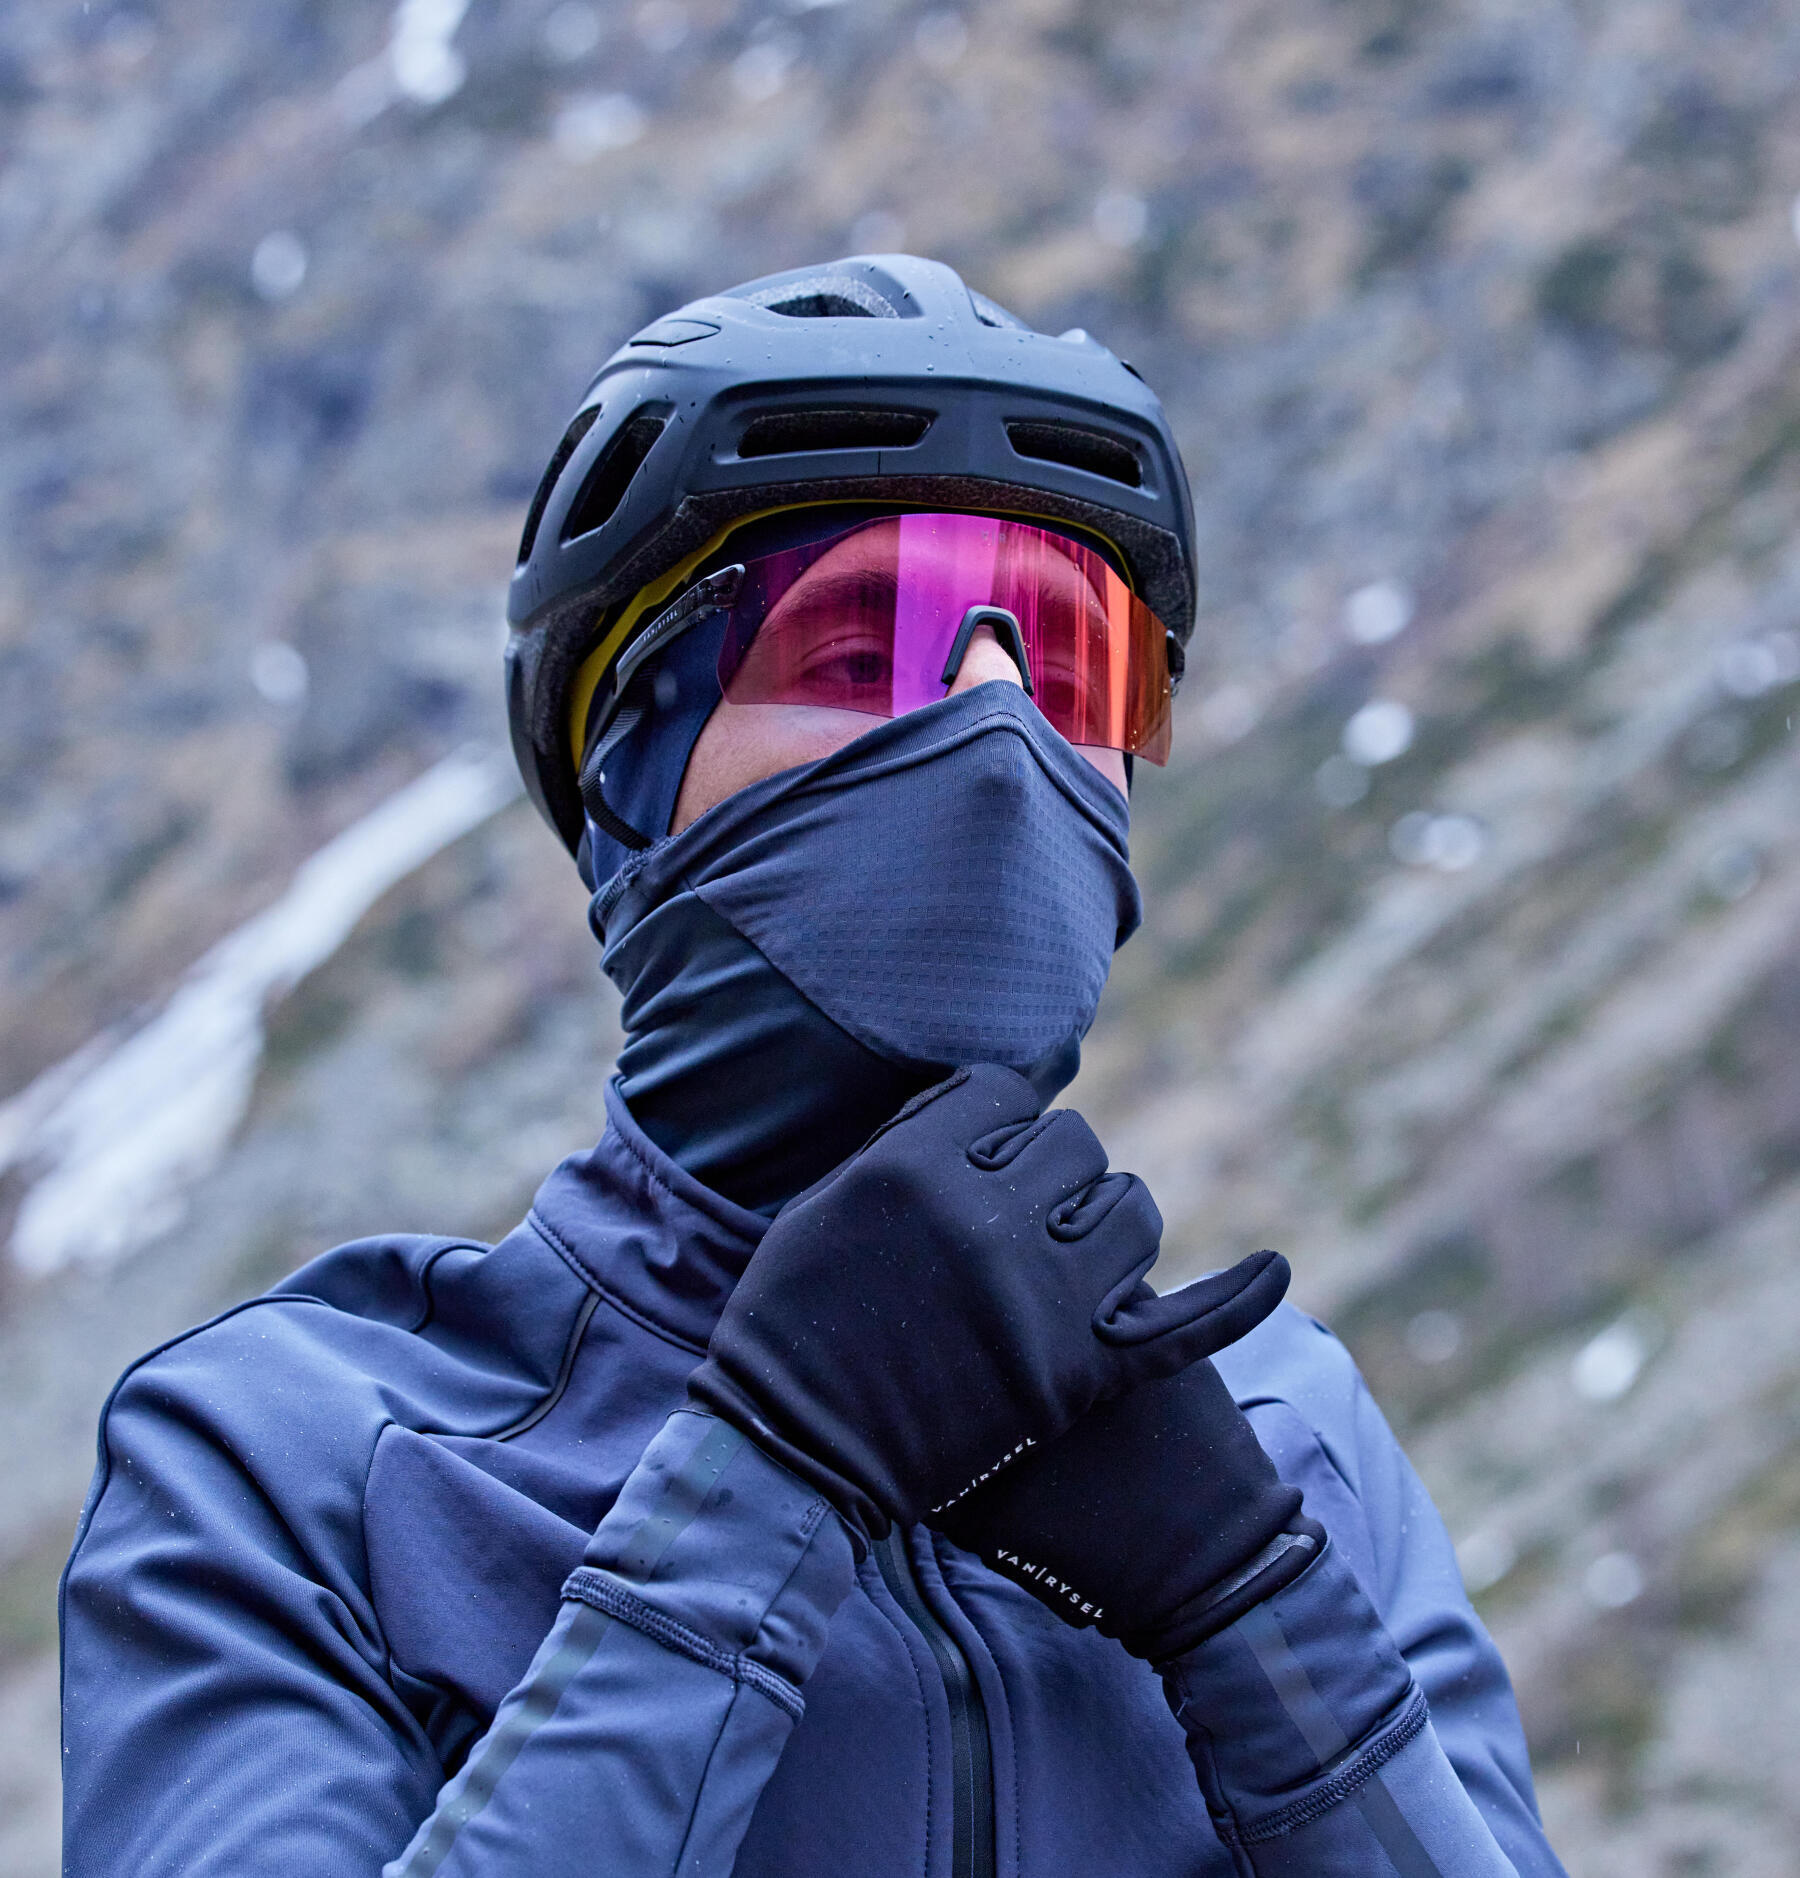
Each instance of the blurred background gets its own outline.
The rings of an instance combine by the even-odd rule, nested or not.
[[[1119,965],[1075,1097],[1169,1215],[1165,1281],[1273,1243],[1294,1261],[1297,1297],[1345,1335],[1436,1496],[1518,1682],[1553,1836],[1578,1878],[1800,1872],[1800,747],[1800,242],[1800,9],[1778,0],[993,0],[954,11],[912,0],[258,0],[41,0],[0,14],[0,973],[0,1873],[47,1878],[57,1869],[54,1597],[110,1382],[133,1356],[340,1239],[391,1227],[499,1235],[551,1164],[595,1137],[616,1026],[573,867],[515,793],[498,704],[499,611],[526,500],[589,374],[637,325],[702,290],[839,252],[901,248],[939,256],[1041,328],[1087,327],[1133,362],[1168,401],[1193,474],[1206,589],[1172,765],[1138,774],[1135,849],[1150,913]]]

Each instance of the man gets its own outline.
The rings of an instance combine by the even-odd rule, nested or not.
[[[812,1874],[1394,1874],[1551,1875],[1505,1672],[1463,1596],[1443,1528],[1338,1344],[1279,1300],[1286,1271],[1271,1253],[1161,1298],[1144,1282],[1161,1226],[1142,1184],[1114,1172],[1080,1118],[1042,1106],[1071,1079],[1112,955],[1139,919],[1126,845],[1132,760],[1161,761],[1194,602],[1187,483],[1160,407],[1135,374],[1083,334],[1036,335],[936,264],[886,255],[759,280],[655,322],[591,386],[532,503],[514,583],[508,703],[531,794],[577,855],[627,1030],[601,1144],[552,1173],[526,1222],[497,1247],[389,1237],[342,1248],[134,1368],[107,1408],[99,1470],[64,1588],[69,1869],[84,1874]]]

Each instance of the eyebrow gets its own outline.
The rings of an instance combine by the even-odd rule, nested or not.
[[[808,569],[786,592],[792,593],[803,588],[809,593],[865,593],[873,587],[891,593],[900,593],[900,577],[889,567],[836,567],[816,578],[812,577],[812,569]]]
[[[776,605],[792,600],[796,608],[815,602],[843,602],[864,599],[873,594],[898,595],[898,577],[893,571],[879,568],[837,569],[811,579],[810,574],[801,576]]]

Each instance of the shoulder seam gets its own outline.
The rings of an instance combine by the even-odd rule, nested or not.
[[[259,1306],[278,1304],[303,1304],[332,1309],[328,1302],[307,1292],[266,1293],[240,1302],[164,1340],[132,1360],[120,1374],[103,1402],[98,1420],[98,1459],[101,1476],[91,1500],[96,1504],[110,1474],[110,1464],[106,1444],[106,1434],[112,1409],[121,1390],[144,1367],[186,1342]],[[80,1521],[72,1552],[78,1548],[85,1534],[92,1509],[91,1503]]]
[[[142,1369],[176,1348],[241,1315],[263,1306],[304,1305],[335,1311],[340,1309],[329,1300],[309,1292],[295,1290],[269,1290],[237,1303],[163,1340],[131,1361],[115,1380],[100,1409],[96,1433],[96,1475],[81,1513],[59,1587],[59,1620],[62,1614],[63,1590],[69,1571],[89,1531],[94,1516],[111,1480],[111,1460],[108,1439],[110,1418],[119,1394]],[[427,1279],[434,1265],[447,1253],[461,1249],[485,1252],[489,1248],[469,1238],[448,1238],[434,1248],[421,1269],[421,1281]],[[429,1324],[435,1312],[428,1298],[422,1313],[406,1326],[395,1326],[404,1335],[417,1335]]]
[[[590,1289],[576,1313],[565,1341],[564,1351],[557,1374],[538,1402],[522,1414],[487,1437],[496,1441],[510,1440],[536,1426],[560,1403],[568,1387],[589,1322],[600,1301],[599,1295]]]
[[[163,1355],[211,1329],[260,1306],[278,1304],[303,1304],[328,1309],[334,1308],[325,1300],[304,1292],[267,1292],[240,1302],[164,1340],[129,1363],[109,1391],[98,1416],[96,1474],[80,1516],[58,1587],[59,1631],[66,1633],[66,1588],[69,1575],[80,1552],[111,1479],[111,1460],[108,1440],[109,1420],[119,1394],[139,1371]]]
[[[617,1293],[589,1269],[551,1223],[534,1206],[528,1214],[525,1223],[539,1235],[549,1249],[568,1265],[580,1281],[620,1314],[661,1340],[688,1353],[704,1356],[706,1345],[691,1340],[652,1319]]]

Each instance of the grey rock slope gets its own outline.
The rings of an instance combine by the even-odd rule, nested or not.
[[[1164,390],[1193,468],[1207,581],[1198,657],[1169,770],[1140,774],[1134,812],[1150,919],[1121,960],[1075,1098],[1164,1203],[1171,1278],[1273,1242],[1294,1258],[1300,1298],[1343,1330],[1438,1496],[1519,1682],[1556,1838],[1578,1874],[1794,1873],[1800,1523],[1800,754],[1799,393],[1800,18],[1773,0],[1302,0],[1191,5],[1005,0],[970,8],[704,4],[115,7],[59,0],[0,19],[0,495],[8,520],[0,612],[0,1093],[134,1035],[208,949],[279,898],[305,859],[449,750],[497,737],[498,608],[525,499],[588,372],[639,321],[708,285],[858,246],[935,252],[1044,327],[1089,326]],[[389,1225],[500,1231],[553,1160],[592,1137],[614,1032],[572,869],[516,803],[386,893],[344,947],[271,1009],[248,1114],[123,1259],[1,1266],[0,1867],[55,1870],[53,1590],[108,1383],[130,1356],[339,1238]],[[0,1128],[9,1221],[45,1177],[55,1143],[10,1150]]]

